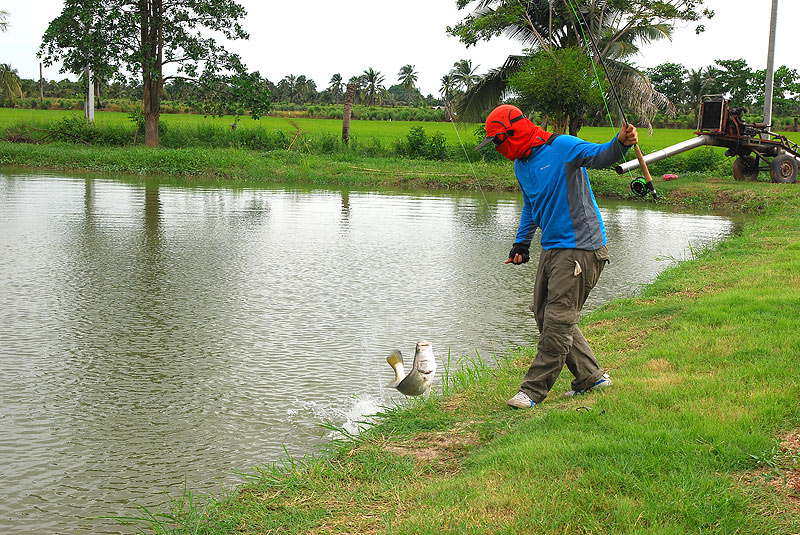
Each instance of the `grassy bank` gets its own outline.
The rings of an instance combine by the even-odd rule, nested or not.
[[[147,532],[206,533],[411,533],[776,534],[800,533],[800,454],[795,433],[800,426],[799,336],[795,325],[800,303],[800,185],[737,182],[725,175],[682,174],[678,181],[656,181],[664,202],[695,207],[735,209],[754,215],[741,234],[688,261],[667,270],[637,298],[614,301],[583,319],[582,328],[616,383],[610,390],[568,402],[556,394],[568,389],[568,371],[563,374],[549,399],[529,412],[506,408],[536,348],[520,348],[494,369],[473,361],[459,371],[451,370],[439,395],[383,414],[378,424],[357,437],[334,442],[323,454],[262,467],[228,498],[199,505],[187,492],[169,513],[145,517],[137,524]],[[514,188],[515,181],[509,164],[478,163],[473,169],[467,164],[381,158],[355,152],[326,157],[281,151],[258,152],[229,149],[184,149],[151,151],[146,149],[0,144],[0,163],[38,167],[134,173],[161,173],[255,183],[297,181],[325,184],[445,187],[475,187],[477,174],[480,188]],[[592,172],[592,182],[597,195],[629,198],[628,177]]]
[[[94,171],[114,173],[148,175],[159,174],[195,179],[258,184],[263,183],[277,184],[289,182],[300,182],[308,184],[413,187],[508,189],[516,187],[516,179],[508,172],[510,167],[484,162],[447,162],[371,156],[369,150],[344,152],[333,155],[317,155],[283,151],[262,152],[243,149],[219,149],[209,148],[163,149],[152,150],[141,147],[109,148],[60,143],[37,145],[0,142],[0,164],[55,170],[76,171]]]
[[[662,184],[664,202],[738,209],[755,215],[740,234],[666,271],[638,297],[614,301],[583,319],[582,328],[616,382],[609,390],[571,401],[557,395],[569,388],[565,371],[548,400],[531,411],[513,411],[506,406],[536,349],[520,348],[494,369],[474,361],[447,374],[441,393],[381,416],[380,423],[358,436],[332,443],[323,454],[261,467],[230,497],[201,506],[187,493],[169,514],[147,518],[138,524],[147,531],[190,533],[439,533],[744,534],[790,534],[800,532],[800,453],[796,447],[800,425],[797,313],[800,308],[800,186],[763,183],[737,184],[730,179],[694,177]],[[611,175],[596,175],[595,184],[599,192],[616,193],[625,180]]]
[[[506,162],[433,161],[424,159],[390,158],[375,155],[367,148],[357,149],[322,155],[282,151],[255,151],[244,149],[193,148],[152,150],[141,147],[110,148],[62,143],[39,145],[0,142],[0,164],[52,170],[105,172],[112,174],[165,175],[205,181],[234,182],[244,184],[279,184],[289,182],[310,184],[377,187],[466,189],[479,190],[513,190],[518,188],[511,163]],[[729,170],[733,159],[726,158],[714,167],[720,176],[716,178],[697,172],[681,173],[679,180],[667,181],[657,178],[655,182],[660,193],[669,196],[669,203],[702,208],[724,208],[730,206],[737,210],[757,213],[763,211],[770,202],[778,202],[768,192],[794,191],[789,187],[767,183],[769,176],[762,172],[759,184],[737,182],[730,178]],[[633,175],[618,176],[611,170],[591,172],[592,187],[599,196],[634,199],[628,186]]]

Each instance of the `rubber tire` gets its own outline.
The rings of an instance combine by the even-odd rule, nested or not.
[[[798,170],[798,161],[793,155],[784,153],[775,157],[770,164],[770,175],[774,183],[793,183],[797,180]]]
[[[748,155],[746,156],[738,156],[734,161],[732,169],[732,173],[735,180],[740,181],[754,181],[757,179],[759,172],[757,168],[757,160],[754,156]]]

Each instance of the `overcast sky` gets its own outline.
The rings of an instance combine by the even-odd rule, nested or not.
[[[424,94],[438,94],[441,78],[458,59],[470,58],[481,74],[502,64],[507,55],[521,52],[520,44],[502,36],[468,49],[444,31],[447,25],[453,25],[467,15],[468,10],[457,11],[456,0],[405,0],[401,2],[384,2],[373,0],[340,0],[272,1],[238,0],[249,11],[243,25],[251,36],[249,41],[231,43],[227,48],[240,54],[249,68],[257,71],[275,83],[288,74],[305,75],[315,80],[319,90],[326,88],[333,73],[339,73],[346,79],[371,67],[385,75],[387,87],[397,82],[397,73],[404,64],[414,64],[419,75],[418,86]],[[716,12],[715,18],[705,22],[706,32],[696,37],[693,24],[681,25],[672,40],[646,46],[633,62],[642,67],[651,67],[667,61],[679,63],[694,69],[712,64],[715,59],[745,59],[751,68],[762,69],[766,66],[771,0],[707,0],[706,4]],[[0,1],[0,8],[10,12],[10,30],[0,35],[0,62],[11,64],[23,78],[38,78],[37,50],[48,23],[61,12],[62,0]],[[798,25],[800,18],[800,0],[779,0],[775,64],[800,69]],[[75,76],[59,74],[57,66],[45,70],[45,79]]]

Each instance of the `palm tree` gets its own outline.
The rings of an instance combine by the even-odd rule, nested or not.
[[[381,89],[383,89],[383,84],[385,77],[370,67],[364,71],[363,76],[365,82],[368,99],[368,104],[371,108],[375,103],[376,97]]]
[[[8,19],[10,14],[9,12],[4,10],[0,10],[0,31],[4,32],[8,30],[9,24]]]
[[[16,98],[22,99],[23,95],[20,78],[18,77],[16,69],[12,69],[9,64],[0,64],[0,99],[4,101],[9,101],[13,105]]]
[[[354,102],[357,101],[362,104],[364,100],[365,78],[362,74],[362,76],[353,76],[348,80],[348,85],[353,84],[355,89],[354,96]]]
[[[705,70],[702,67],[696,70],[690,69],[688,75],[685,88],[687,94],[687,98],[695,120],[697,119],[697,115],[702,98],[708,91],[715,81],[714,73],[710,67]]]
[[[286,76],[278,82],[277,89],[279,90],[281,99],[285,99],[291,104],[297,93],[297,77],[291,74]]]
[[[330,80],[328,90],[331,94],[335,103],[338,103],[340,98],[343,93],[343,86],[344,88],[343,80],[341,74],[337,73],[332,76]]]
[[[589,28],[597,41],[600,54],[609,69],[609,73],[622,99],[644,119],[658,107],[669,107],[669,100],[653,89],[646,76],[624,60],[639,52],[639,45],[670,37],[673,31],[673,25],[650,17],[631,18],[622,3],[618,5],[606,0],[582,0],[578,8],[587,21]],[[555,48],[586,47],[581,26],[572,10],[573,0],[528,0],[519,17],[505,26],[503,33],[521,42],[524,48],[533,51],[547,51]],[[500,102],[507,90],[508,77],[522,68],[524,56],[509,56],[504,64],[491,70],[468,90],[458,104],[465,118],[477,119],[484,110]],[[482,0],[471,16],[474,22],[492,16],[494,0]]]
[[[316,84],[313,79],[309,79],[304,74],[297,77],[295,85],[297,98],[299,103],[313,103],[316,96]]]
[[[413,89],[418,79],[418,74],[415,70],[415,65],[407,64],[401,68],[398,74],[400,84],[406,89],[409,90]]]
[[[468,93],[480,79],[480,75],[475,74],[479,66],[472,67],[472,61],[468,59],[462,59],[454,63],[452,73],[454,80],[456,84],[463,87]]]
[[[452,106],[452,92],[456,85],[453,73],[445,74],[441,79],[442,85],[440,89],[440,92],[445,102],[446,117],[448,121],[453,119]]]

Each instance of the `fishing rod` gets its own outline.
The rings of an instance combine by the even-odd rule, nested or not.
[[[586,40],[586,33],[588,33],[592,46],[607,77],[610,89],[622,116],[623,121],[626,126],[629,124],[622,105],[602,56],[598,48],[590,28],[582,12],[574,7],[570,1],[570,6],[573,12],[579,18],[578,22],[587,30],[584,34],[584,40]],[[650,192],[654,200],[659,199],[650,173],[641,150],[637,142],[634,146],[637,158],[644,175],[644,185],[640,183],[641,178],[636,179],[632,182],[631,186],[635,193],[646,195],[646,191]]]

